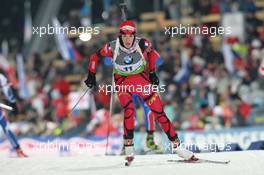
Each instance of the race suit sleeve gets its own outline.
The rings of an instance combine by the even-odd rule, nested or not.
[[[147,60],[149,65],[149,71],[151,72],[155,71],[155,63],[158,58],[160,58],[160,56],[157,52],[152,46],[151,42],[145,39],[141,39],[139,43],[139,45],[143,53],[146,52],[147,56]]]
[[[96,73],[97,66],[99,61],[99,59],[103,59],[104,57],[108,57],[112,58],[113,57],[113,53],[109,43],[106,44],[101,48],[97,51],[93,53],[90,57],[89,62],[89,66],[88,68],[89,72]]]
[[[6,77],[2,74],[0,74],[0,87],[1,87],[6,98],[10,103],[15,103],[16,101],[16,99],[10,86]]]

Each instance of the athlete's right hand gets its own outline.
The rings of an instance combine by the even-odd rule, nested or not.
[[[88,76],[86,80],[84,82],[88,88],[92,88],[96,86],[96,78],[95,73],[89,71]]]

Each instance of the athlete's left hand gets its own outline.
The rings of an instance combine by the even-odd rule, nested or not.
[[[153,71],[149,73],[149,78],[152,84],[155,85],[159,85],[159,80],[155,72],[156,71]]]

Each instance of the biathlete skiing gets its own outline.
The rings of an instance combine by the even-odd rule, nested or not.
[[[99,60],[105,57],[109,57],[112,58],[114,78],[114,87],[117,93],[118,100],[124,109],[124,127],[123,131],[126,166],[130,165],[134,158],[133,137],[134,139],[134,125],[135,107],[133,101],[133,96],[136,95],[142,98],[153,114],[157,122],[158,122],[170,141],[171,141],[173,150],[181,157],[186,160],[193,160],[197,159],[192,152],[189,151],[184,148],[180,147],[180,141],[177,134],[174,129],[172,124],[164,112],[162,103],[158,93],[151,87],[159,85],[159,80],[155,72],[155,61],[159,56],[159,55],[152,46],[151,42],[143,38],[136,37],[136,26],[131,20],[126,20],[120,24],[119,29],[120,30],[119,37],[115,40],[109,43],[105,44],[102,48],[95,52],[90,56],[87,79],[84,81],[88,88],[93,88],[96,84],[96,70]],[[120,91],[120,87],[122,87],[122,91]]]
[[[28,157],[22,150],[14,133],[10,130],[9,123],[5,114],[3,110],[5,106],[6,106],[7,109],[9,106],[3,104],[0,105],[3,107],[0,107],[0,124],[7,138],[10,142],[12,146],[12,147],[16,152],[18,157]],[[16,104],[16,99],[9,84],[7,78],[3,75],[5,74],[0,73],[0,87],[4,95],[8,101],[11,108],[9,109],[13,109],[13,112],[15,116],[18,112]]]

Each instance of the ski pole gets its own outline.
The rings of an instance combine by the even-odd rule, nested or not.
[[[90,92],[90,90],[88,87],[85,92],[84,91],[83,95],[81,95],[76,103],[71,110],[69,114],[72,114],[73,111],[82,99],[84,97],[89,90]]]

